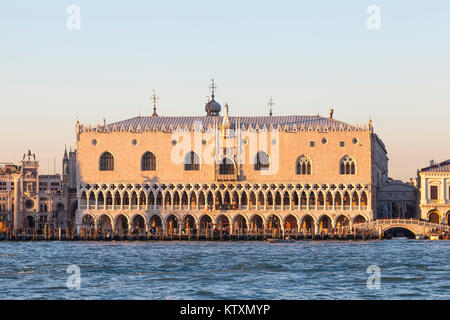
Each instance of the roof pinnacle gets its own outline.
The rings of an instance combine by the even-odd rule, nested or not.
[[[159,98],[156,94],[155,89],[153,89],[153,94],[151,98],[151,100],[153,103],[153,112],[152,117],[156,117],[159,115],[156,112],[156,106],[157,102],[159,99]]]
[[[276,104],[273,102],[273,98],[271,96],[268,104],[269,108],[269,116],[272,117],[273,106]]]

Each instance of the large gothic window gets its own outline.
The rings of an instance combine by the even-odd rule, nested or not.
[[[234,173],[234,164],[232,160],[228,158],[224,157],[220,162],[219,167],[219,174],[222,175],[233,175]]]
[[[100,171],[113,171],[114,169],[114,158],[112,154],[108,152],[105,152],[101,155],[100,160],[99,167]]]
[[[184,167],[185,171],[196,171],[200,170],[200,159],[198,155],[195,152],[191,151],[185,156],[184,163]]]
[[[297,175],[310,175],[312,172],[312,165],[311,161],[307,156],[301,155],[301,156],[297,158],[295,170]]]
[[[343,157],[340,162],[340,174],[343,175],[352,175],[356,174],[356,164],[353,158],[350,157],[346,155],[346,156]]]
[[[156,169],[156,156],[151,152],[147,152],[142,156],[141,163],[141,170],[144,171],[155,171]]]
[[[254,170],[260,171],[261,170],[269,170],[270,165],[269,156],[266,152],[260,151],[256,154],[255,164],[254,165]]]

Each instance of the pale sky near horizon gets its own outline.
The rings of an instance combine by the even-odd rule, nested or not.
[[[159,115],[203,115],[210,79],[215,78],[218,88],[216,99],[222,104],[229,102],[231,115],[267,115],[270,95],[275,99],[274,115],[327,115],[330,107],[335,108],[335,118],[351,124],[367,123],[371,116],[376,132],[384,142],[389,153],[389,177],[405,180],[416,175],[416,170],[428,165],[431,159],[442,161],[450,158],[450,1],[387,0],[311,1],[113,1],[61,0],[18,1],[0,3],[0,162],[19,160],[29,148],[41,162],[41,173],[52,172],[55,157],[58,173],[65,145],[75,146],[74,128],[77,116],[82,124],[119,121],[139,115],[152,115],[152,106],[149,99],[154,88],[159,96],[158,111]],[[67,9],[72,4],[81,8],[81,30],[69,30],[66,25]],[[366,11],[371,4],[381,8],[381,30],[369,30],[365,24],[369,16]]]

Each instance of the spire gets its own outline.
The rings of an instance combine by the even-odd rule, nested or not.
[[[273,106],[276,104],[273,102],[273,98],[271,96],[268,104],[269,108],[269,115],[271,118],[273,113],[272,112]]]
[[[156,117],[159,115],[156,112],[156,106],[157,102],[159,99],[159,98],[156,94],[155,89],[153,89],[153,94],[151,98],[151,99],[153,103],[153,112],[152,117]]]
[[[64,157],[65,160],[68,159],[67,148],[66,144],[65,146]]]
[[[209,87],[209,88],[211,92],[211,100],[207,102],[205,106],[205,110],[207,114],[207,116],[218,116],[221,110],[221,107],[219,103],[215,101],[215,92],[217,88],[216,84],[215,83],[213,78]]]
[[[209,88],[211,92],[212,101],[213,99],[214,101],[215,96],[215,92],[217,88],[216,84],[215,83],[214,79],[211,79],[211,86],[210,84]]]

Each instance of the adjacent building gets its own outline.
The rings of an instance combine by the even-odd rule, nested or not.
[[[450,225],[450,158],[449,160],[438,163],[431,161],[430,166],[418,170],[417,175],[418,187],[420,191],[420,215],[422,219],[441,224],[442,223]]]
[[[71,171],[69,164],[76,162],[76,152],[72,151],[68,154],[65,149],[63,160],[63,168],[65,168],[62,176],[58,174],[48,175],[39,175],[39,161],[36,160],[36,156],[29,151],[23,157],[19,164],[3,164],[0,168],[0,215],[1,227],[4,232],[6,228],[13,228],[17,230],[25,230],[33,229],[42,230],[45,225],[57,228],[60,227],[64,229],[74,225],[75,212],[77,207],[76,203],[76,171],[74,165]],[[72,185],[69,183],[72,178]]]

